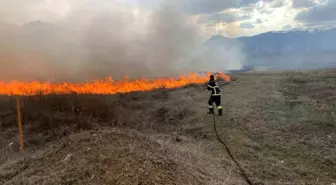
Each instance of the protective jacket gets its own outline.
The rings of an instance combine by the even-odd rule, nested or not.
[[[207,87],[207,91],[208,90],[210,91],[211,89],[211,96],[221,96],[221,92],[220,90],[219,83],[217,81],[213,80],[209,80]]]

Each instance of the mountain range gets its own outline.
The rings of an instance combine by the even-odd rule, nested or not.
[[[336,51],[336,29],[331,29],[327,30],[316,30],[310,31],[296,30],[284,32],[268,32],[253,36],[247,37],[241,37],[233,39],[227,38],[223,36],[216,35],[210,38],[206,43],[206,45],[212,45],[219,46],[222,44],[241,44],[244,52],[251,56],[262,55],[294,54],[317,53],[327,53]]]
[[[219,35],[215,35],[205,42],[205,46],[215,47],[219,47],[224,46],[226,47],[231,45],[240,47],[244,53],[250,57],[259,56],[271,55],[292,54],[297,54],[304,55],[302,54],[321,53],[330,53],[336,51],[336,28],[332,29],[324,30],[297,30],[274,32],[268,32],[253,36],[245,37],[240,37],[232,39]],[[23,27],[28,33],[39,34],[40,36],[47,33],[54,32],[59,28],[51,24],[45,22],[39,21],[35,21],[25,24]]]
[[[330,29],[326,30],[296,30],[277,32],[268,32],[253,36],[247,37],[241,37],[233,39],[218,35],[213,36],[205,42],[205,46],[214,48],[221,47],[237,47],[241,48],[243,54],[246,55],[246,65],[257,66],[255,65],[272,66],[275,68],[313,68],[336,67],[336,29]]]
[[[210,48],[223,48],[227,50],[231,48],[238,48],[241,50],[241,54],[245,56],[246,60],[244,64],[246,66],[264,66],[283,69],[302,68],[313,68],[336,67],[336,28],[330,28],[332,29],[317,30],[297,30],[297,29],[286,31],[273,31],[247,37],[229,38],[219,35],[214,35],[204,43],[204,46]],[[47,33],[55,33],[59,28],[51,24],[40,21],[36,21],[23,25],[24,29],[31,34],[38,35],[40,39]]]

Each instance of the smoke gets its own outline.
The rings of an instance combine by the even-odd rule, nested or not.
[[[44,7],[40,0],[30,0],[16,8],[23,12],[21,17],[8,11],[2,17],[0,27],[0,80],[77,81],[100,79],[111,76],[115,79],[120,79],[127,75],[132,78],[147,77],[162,77],[179,75],[194,71],[216,70],[222,71],[228,69],[240,68],[243,58],[240,57],[240,48],[231,46],[222,51],[211,52],[201,46],[205,40],[201,26],[196,24],[195,18],[182,12],[174,3],[162,3],[160,7],[150,11],[146,11],[129,5],[124,2],[112,1],[71,1],[69,5],[64,4],[66,0],[59,1],[63,11],[57,14],[50,13],[46,14],[50,21],[35,21],[22,25],[12,24],[26,19],[30,20],[42,16],[37,13],[31,13]],[[9,7],[1,6],[0,11]],[[11,5],[16,4],[14,0]]]

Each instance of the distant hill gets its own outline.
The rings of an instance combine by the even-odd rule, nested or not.
[[[214,47],[225,47],[238,45],[242,48],[243,52],[248,58],[248,65],[267,65],[269,66],[274,65],[292,68],[294,66],[303,66],[303,64],[308,65],[307,67],[316,68],[315,64],[323,67],[336,66],[336,58],[334,53],[336,52],[336,29],[331,29],[327,30],[316,30],[312,31],[304,30],[295,30],[284,32],[268,32],[249,37],[241,37],[233,39],[218,35],[211,37],[205,44],[205,46]]]
[[[25,32],[25,33],[30,34],[37,35],[41,35],[50,34],[55,32],[61,29],[56,26],[47,22],[42,22],[44,21],[36,20],[38,21],[34,21],[24,24],[22,27]]]
[[[212,36],[204,45],[214,47],[222,46],[229,47],[235,45],[241,47],[244,53],[250,56],[257,56],[289,54],[298,54],[325,53],[336,52],[336,29],[330,29],[328,30],[294,30],[283,32],[268,32],[253,36],[247,37],[241,37],[233,39],[218,35]],[[37,20],[23,25],[24,31],[30,35],[37,36],[41,41],[41,37],[51,37],[49,39],[56,36],[61,28],[60,28],[49,23]]]
[[[316,69],[314,68],[336,67],[336,28],[325,30],[295,30],[276,32],[268,32],[253,36],[247,37],[241,37],[232,39],[219,35],[215,35],[205,42],[206,50],[208,54],[207,58],[212,57],[219,63],[226,61],[224,68],[230,68],[228,63],[233,64],[235,60],[240,61],[246,57],[243,70],[253,67],[261,67],[264,69],[274,68],[278,69],[309,68]],[[47,53],[51,51],[56,51],[55,48],[63,48],[59,51],[64,51],[67,53],[74,53],[71,48],[77,43],[71,41],[76,36],[76,32],[64,31],[64,28],[56,26],[46,22],[40,21],[34,21],[23,25],[22,30],[28,41]],[[65,50],[59,41],[66,41],[69,49]],[[57,53],[52,56],[61,56],[65,54]]]

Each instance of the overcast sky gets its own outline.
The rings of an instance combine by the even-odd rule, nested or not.
[[[217,34],[222,34],[226,36],[237,36],[252,35],[264,32],[270,31],[317,26],[329,26],[334,24],[336,17],[336,0],[169,0],[167,3],[174,6],[187,15],[191,16],[200,26],[204,28],[206,34],[210,35]],[[128,8],[134,10],[134,13],[145,12],[150,12],[154,9],[159,7],[164,0],[23,0],[0,0],[0,23],[7,23],[23,24],[31,21],[38,20],[55,23],[65,17],[69,16],[69,14],[85,4],[86,8],[88,3],[92,4],[93,8],[98,6],[107,8],[111,7],[115,8],[116,2],[123,6],[119,8]]]

